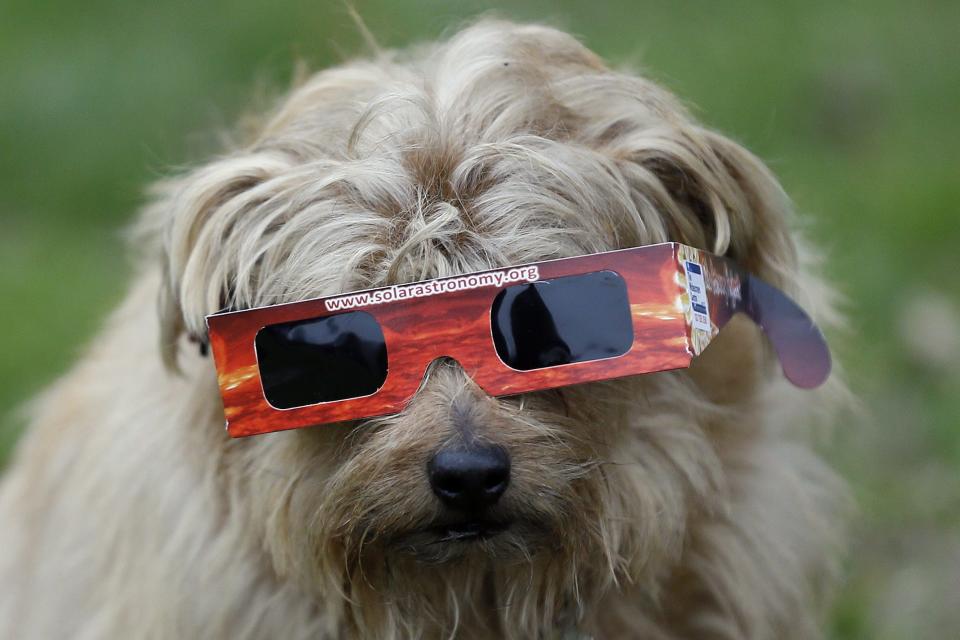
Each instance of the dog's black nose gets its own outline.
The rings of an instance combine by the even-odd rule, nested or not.
[[[487,446],[453,447],[442,449],[429,461],[427,470],[431,486],[434,492],[446,506],[459,511],[468,512],[480,511],[496,503],[506,490],[510,479],[510,459],[506,451],[501,447],[489,445]]]

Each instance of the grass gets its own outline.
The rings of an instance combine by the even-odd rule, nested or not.
[[[836,442],[826,453],[851,481],[861,507],[847,578],[832,624],[833,638],[943,638],[960,629],[960,614],[952,604],[960,571],[960,364],[960,278],[956,277],[960,194],[957,106],[960,102],[960,49],[956,47],[957,2],[744,2],[541,1],[502,3],[502,14],[521,19],[547,19],[576,33],[604,57],[641,68],[685,98],[705,121],[745,143],[771,164],[805,216],[808,232],[828,251],[827,272],[846,295],[851,330],[833,340],[866,413],[839,426]],[[129,271],[120,232],[141,202],[143,187],[166,170],[205,158],[217,141],[204,132],[227,127],[243,110],[288,81],[296,57],[320,68],[359,48],[359,39],[342,6],[294,0],[148,4],[101,0],[83,3],[10,1],[0,26],[0,245],[0,295],[6,311],[0,320],[5,350],[0,372],[0,460],[7,455],[21,425],[13,409],[66,368],[122,295]],[[491,5],[472,2],[370,0],[356,3],[374,33],[388,47],[436,37]]]

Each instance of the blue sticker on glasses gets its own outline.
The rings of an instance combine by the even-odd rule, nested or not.
[[[701,264],[688,260],[684,262],[686,277],[687,288],[690,299],[692,311],[692,323],[694,328],[708,332],[712,332],[706,288]]]

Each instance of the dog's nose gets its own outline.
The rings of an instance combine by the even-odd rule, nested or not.
[[[507,453],[501,446],[485,446],[453,447],[440,450],[428,463],[428,476],[433,491],[446,506],[459,511],[470,512],[480,511],[495,504],[506,490],[510,479],[510,459]]]

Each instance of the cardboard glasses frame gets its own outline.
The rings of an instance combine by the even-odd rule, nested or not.
[[[487,394],[500,396],[687,367],[735,313],[743,312],[761,327],[776,352],[786,377],[800,388],[815,388],[828,377],[831,365],[829,351],[821,333],[807,314],[782,291],[746,272],[729,259],[677,243],[660,244],[529,264],[260,308],[214,314],[207,317],[208,334],[216,365],[229,436],[237,437],[397,413],[405,407],[418,390],[428,365],[440,357],[454,358]],[[614,272],[625,282],[633,341],[622,355],[529,370],[513,369],[502,361],[493,343],[491,309],[498,294],[510,286],[598,272]],[[381,328],[388,364],[383,384],[370,395],[281,409],[268,402],[261,379],[256,344],[257,334],[265,327],[357,311],[368,313]]]

